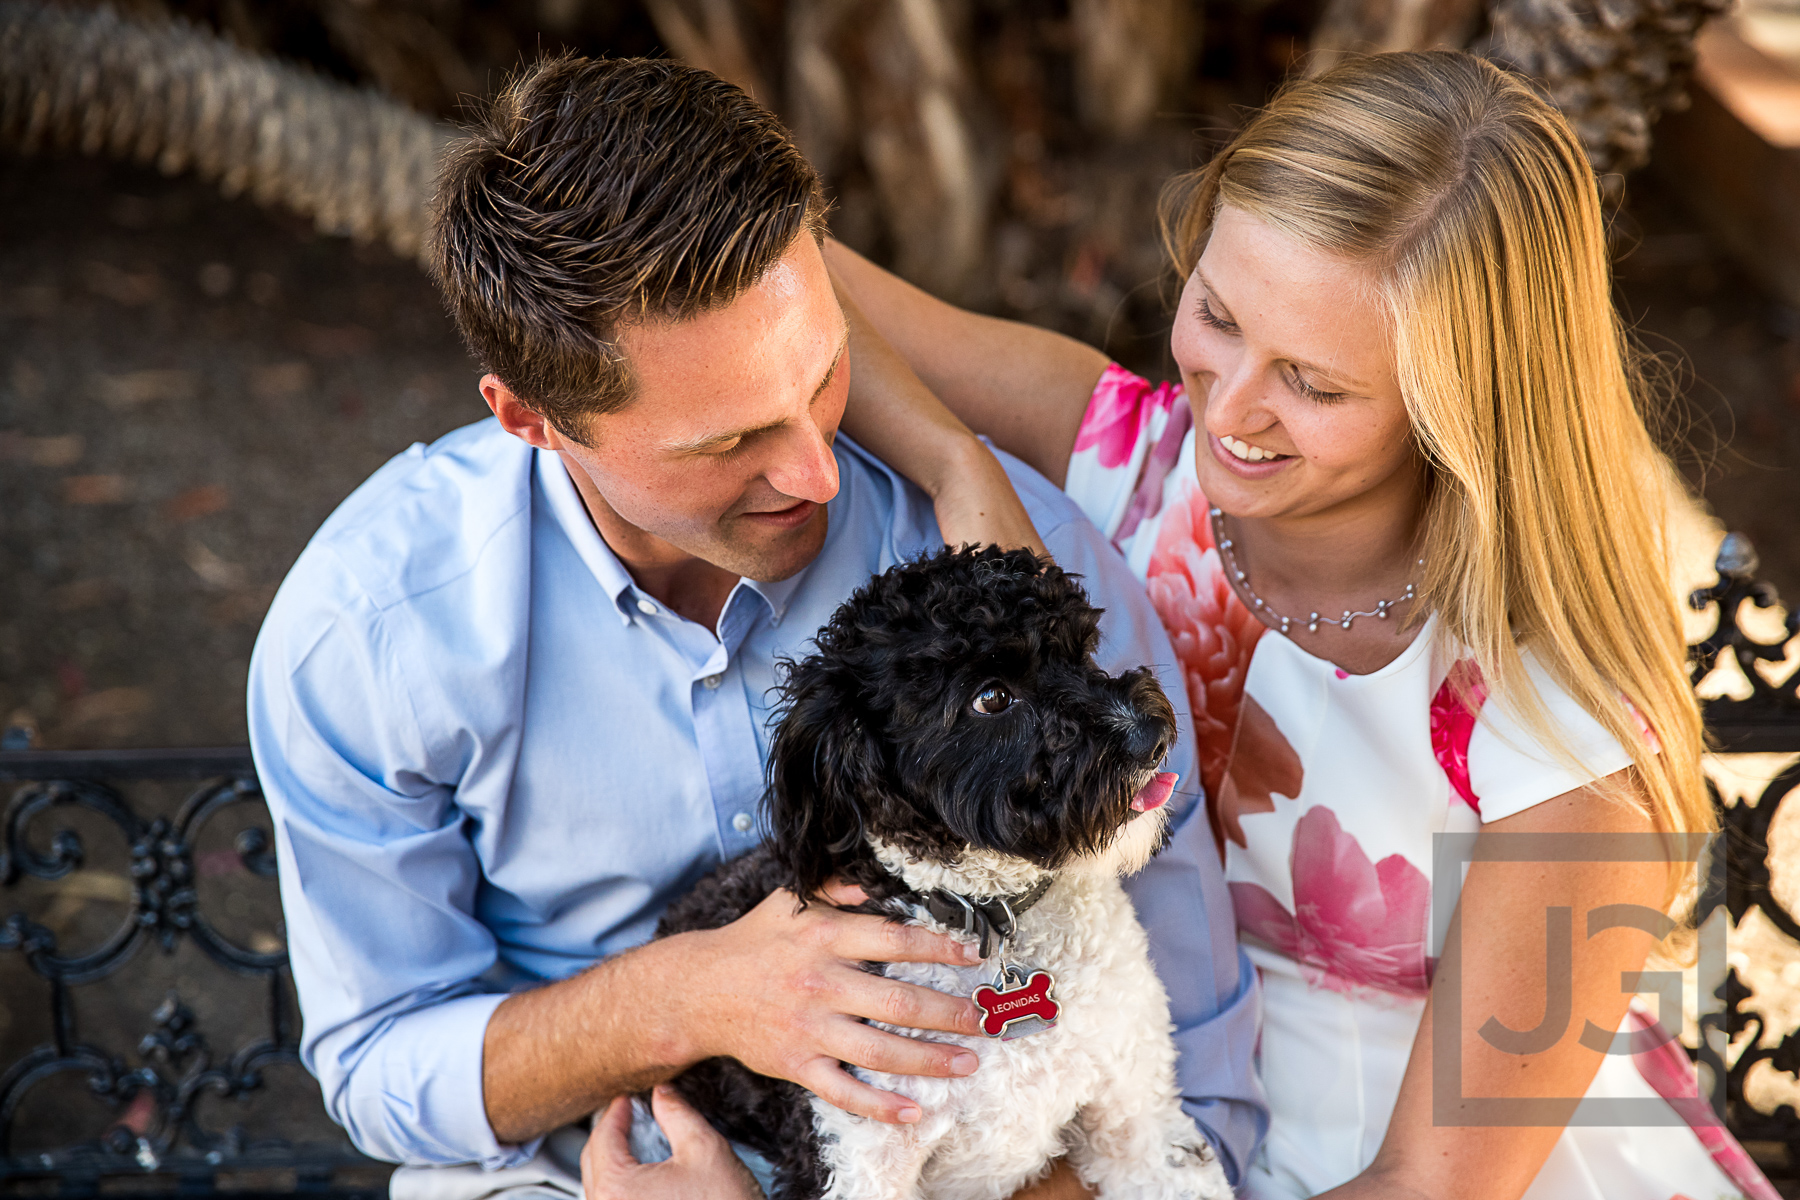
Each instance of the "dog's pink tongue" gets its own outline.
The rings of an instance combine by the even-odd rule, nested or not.
[[[1179,777],[1176,773],[1162,772],[1154,776],[1140,791],[1132,801],[1131,806],[1135,811],[1146,812],[1159,808],[1167,802]]]

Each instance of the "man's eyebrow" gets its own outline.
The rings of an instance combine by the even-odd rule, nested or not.
[[[713,434],[683,442],[670,443],[666,448],[672,453],[693,453],[702,452],[738,439],[777,428],[781,423],[776,422],[757,426]],[[846,360],[849,340],[849,331],[847,325],[832,365],[815,389],[808,403],[815,401],[832,383]]]
[[[1315,375],[1322,376],[1331,381],[1345,385],[1345,390],[1359,394],[1366,394],[1369,390],[1367,385],[1355,379],[1345,376],[1339,371],[1330,369],[1290,355],[1283,354],[1279,356],[1295,366]],[[1224,304],[1222,297],[1219,297],[1218,290],[1196,264],[1194,274],[1213,297]],[[1225,304],[1226,311],[1230,311],[1229,305]]]

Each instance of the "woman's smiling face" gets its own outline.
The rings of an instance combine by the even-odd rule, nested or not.
[[[1310,516],[1396,488],[1410,495],[1417,486],[1417,456],[1398,382],[1388,323],[1371,274],[1359,264],[1311,250],[1240,210],[1224,207],[1215,222],[1205,251],[1185,286],[1170,341],[1205,443],[1195,456],[1198,481],[1204,494],[1226,513],[1245,518]]]

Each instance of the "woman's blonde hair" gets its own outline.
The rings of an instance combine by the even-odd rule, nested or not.
[[[1689,681],[1679,612],[1666,571],[1661,499],[1667,469],[1638,409],[1645,392],[1632,348],[1611,304],[1607,244],[1595,176],[1569,123],[1521,80],[1470,54],[1446,51],[1393,53],[1353,59],[1286,89],[1204,168],[1173,181],[1162,203],[1164,239],[1183,278],[1193,271],[1220,206],[1235,207],[1310,248],[1372,266],[1390,314],[1402,393],[1430,479],[1424,519],[1425,610],[1440,614],[1442,631],[1472,651],[1491,691],[1555,750],[1563,745],[1523,667],[1521,648],[1633,754],[1638,782],[1660,830],[1706,832],[1715,825],[1700,769],[1704,733]],[[1659,754],[1640,732],[1639,713],[1660,744]]]

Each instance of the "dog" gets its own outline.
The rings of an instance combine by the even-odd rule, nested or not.
[[[1173,709],[1148,667],[1110,677],[1093,660],[1100,616],[1074,577],[1028,551],[964,547],[893,567],[858,590],[815,639],[815,652],[786,666],[764,800],[766,843],[708,876],[664,914],[657,936],[729,924],[781,887],[807,899],[834,876],[863,888],[870,910],[981,945],[982,965],[871,964],[880,974],[977,999],[989,1037],[931,1036],[971,1047],[982,1060],[973,1076],[948,1080],[854,1071],[860,1079],[914,1098],[925,1115],[914,1125],[895,1126],[847,1114],[789,1082],[755,1075],[732,1059],[708,1059],[678,1077],[675,1087],[725,1135],[762,1153],[776,1166],[776,1200],[1004,1200],[1065,1156],[1100,1197],[1137,1200],[1214,1200],[1231,1194],[1214,1152],[1178,1103],[1167,996],[1149,961],[1147,938],[1119,881],[1160,849],[1173,777],[1158,770],[1177,733]]]

